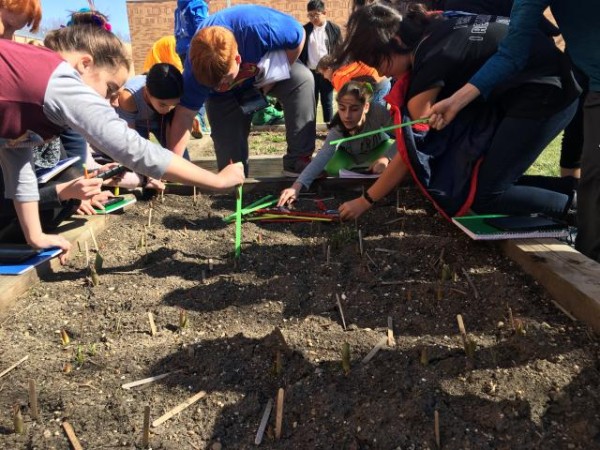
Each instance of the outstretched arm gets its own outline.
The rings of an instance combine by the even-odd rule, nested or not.
[[[511,19],[507,35],[500,44],[498,50],[478,71],[469,82],[450,97],[434,105],[429,112],[431,127],[441,129],[451,122],[461,110],[480,95],[487,98],[498,84],[509,79],[525,67],[530,53],[531,43],[543,17],[543,11],[550,5],[550,0],[515,0],[511,13]]]
[[[182,156],[189,142],[190,130],[192,126],[194,118],[197,113],[197,110],[192,110],[180,105],[175,108],[174,116],[168,129],[167,147],[173,151],[177,155]]]
[[[383,173],[373,185],[366,191],[371,198],[376,202],[392,191],[392,189],[402,181],[408,172],[408,168],[403,161],[400,155],[396,154]],[[372,206],[363,196],[361,196],[353,200],[343,203],[339,208],[340,216],[342,220],[351,220],[359,217]]]

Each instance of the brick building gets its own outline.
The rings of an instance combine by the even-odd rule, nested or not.
[[[176,7],[176,0],[126,0],[133,54],[134,66],[137,73],[141,72],[145,56],[153,42],[164,35],[172,34],[174,26],[174,11]],[[230,5],[253,3],[269,6],[294,16],[302,23],[307,22],[306,11],[306,4],[308,0],[229,0]],[[328,17],[340,26],[346,23],[350,8],[351,0],[324,0],[327,7]],[[211,14],[227,6],[228,0],[211,0],[210,9]]]

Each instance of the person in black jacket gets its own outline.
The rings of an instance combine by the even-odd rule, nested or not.
[[[316,69],[319,60],[324,56],[334,53],[335,49],[341,41],[341,32],[339,26],[326,19],[326,11],[324,2],[321,0],[310,0],[307,5],[307,9],[309,21],[304,27],[306,34],[305,44],[299,58],[312,72],[315,82],[315,104],[317,104],[320,97],[323,114],[323,119],[326,123],[330,122],[333,116],[333,87],[330,82],[321,75]]]

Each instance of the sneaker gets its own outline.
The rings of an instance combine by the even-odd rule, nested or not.
[[[300,174],[310,163],[312,159],[310,156],[307,156],[298,158],[294,161],[288,162],[284,162],[283,172],[284,176],[290,177],[297,178]]]

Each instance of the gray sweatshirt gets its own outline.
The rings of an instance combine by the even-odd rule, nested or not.
[[[135,171],[154,178],[161,178],[173,157],[173,153],[143,138],[134,130],[130,129],[125,121],[119,118],[116,112],[105,99],[84,83],[73,67],[65,62],[59,64],[49,79],[44,99],[43,112],[50,121],[63,128],[70,128],[84,136],[87,141],[104,152],[115,160]],[[24,140],[16,146],[7,147],[7,142],[0,139],[1,162],[6,184],[5,196],[22,202],[35,201],[39,199],[37,183],[32,160],[31,141],[35,139],[35,133],[30,133],[29,141]]]

